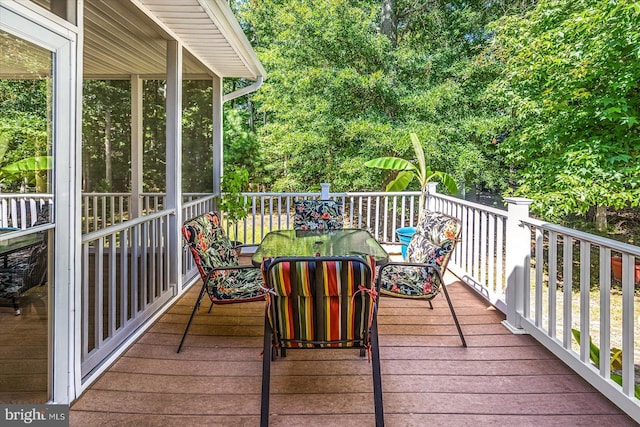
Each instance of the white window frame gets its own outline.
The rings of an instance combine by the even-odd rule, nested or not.
[[[53,68],[53,102],[52,129],[54,164],[53,189],[54,193],[54,221],[50,227],[55,233],[54,240],[55,267],[53,271],[53,292],[49,302],[49,349],[50,353],[49,384],[50,403],[67,404],[75,399],[79,381],[79,356],[76,331],[79,330],[79,318],[74,312],[80,308],[76,288],[81,273],[76,268],[79,263],[80,240],[79,215],[80,197],[78,171],[81,149],[78,142],[80,120],[76,120],[80,111],[78,104],[79,89],[78,84],[78,55],[78,28],[32,3],[4,0],[0,4],[0,29],[54,53]]]

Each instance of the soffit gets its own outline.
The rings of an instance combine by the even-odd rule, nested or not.
[[[222,0],[84,0],[83,51],[83,69],[85,78],[115,79],[128,78],[132,73],[148,78],[164,78],[166,65],[166,41],[175,39],[183,44],[183,78],[207,78],[215,74],[220,77],[242,77],[254,80],[266,74],[228,5]],[[36,3],[49,10],[50,5],[48,0],[35,0]]]
[[[266,76],[264,70],[231,10],[224,0],[182,0],[178,2],[171,0],[131,0],[142,10],[150,16],[182,42],[194,56],[206,66],[222,77],[243,77],[255,80],[259,76]]]

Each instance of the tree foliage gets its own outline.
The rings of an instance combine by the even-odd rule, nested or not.
[[[47,96],[49,80],[45,79],[31,79],[27,80],[0,80],[0,183],[4,192],[18,192],[26,185],[33,188],[37,187],[42,192],[50,191],[47,171],[51,169],[50,146],[47,127]]]
[[[511,117],[509,128],[512,134],[506,138],[502,150],[514,172],[513,178],[518,185],[516,194],[535,199],[534,207],[547,219],[559,219],[570,213],[582,214],[594,206],[617,208],[637,206],[640,201],[640,134],[639,130],[640,90],[640,2],[627,0],[544,0],[526,14],[506,16],[492,27],[495,33],[491,54],[505,64],[504,72],[491,89],[505,116]]]
[[[386,185],[387,175],[363,167],[366,160],[384,156],[411,158],[414,152],[408,135],[414,131],[424,143],[428,167],[452,174],[461,186],[480,184],[495,188],[501,185],[499,161],[490,142],[501,126],[492,107],[479,99],[481,92],[497,73],[494,68],[475,66],[474,57],[487,43],[484,25],[501,14],[502,2],[466,1],[443,2],[388,1],[393,12],[386,23],[387,33],[381,31],[382,7],[381,1],[352,1],[324,0],[315,2],[264,0],[245,3],[240,16],[248,21],[255,47],[270,77],[254,98],[267,123],[259,129],[260,142],[272,180],[270,184],[273,190],[301,190],[314,188],[319,182],[331,182],[336,191],[378,189]]]

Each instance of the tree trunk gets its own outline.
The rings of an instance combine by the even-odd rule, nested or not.
[[[380,29],[381,33],[387,36],[391,42],[393,48],[397,47],[397,27],[396,16],[394,10],[394,0],[382,0],[382,5],[381,22]]]
[[[598,205],[596,206],[595,221],[596,229],[601,232],[606,231],[607,227],[607,206]]]

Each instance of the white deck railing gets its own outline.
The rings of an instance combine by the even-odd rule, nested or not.
[[[604,394],[639,421],[640,417],[639,401],[635,396],[636,381],[635,362],[640,352],[640,335],[635,328],[636,319],[640,320],[640,298],[635,290],[636,260],[640,260],[640,248],[605,238],[532,219],[526,218],[521,221],[522,236],[531,246],[531,250],[524,259],[524,264],[532,267],[522,269],[521,285],[517,290],[516,304],[509,307],[514,313],[511,317],[517,325],[533,336]],[[621,369],[614,373],[621,375],[622,387],[611,379],[613,367],[611,361],[612,347],[620,350]],[[621,280],[613,280],[612,275],[612,255],[622,259]],[[590,340],[599,348],[599,366],[592,361]],[[573,336],[572,330],[578,330],[581,338],[579,344]]]
[[[170,287],[169,272],[172,259],[166,245],[169,233],[168,218],[175,211],[162,211],[83,235],[82,243],[81,336],[81,367],[82,377],[86,376],[118,347],[148,319],[158,311],[176,292]]]
[[[37,213],[42,206],[53,203],[53,198],[52,194],[30,194],[22,193],[20,194],[0,194],[0,228],[6,228],[25,229],[34,225],[37,218]]]
[[[345,227],[362,228],[368,229],[380,242],[398,242],[394,229],[402,227],[415,225],[417,220],[419,192],[370,192],[364,193],[329,193],[329,198],[342,202],[345,221]],[[267,233],[274,230],[292,228],[295,201],[304,199],[319,198],[320,193],[244,193],[245,201],[248,211],[248,217],[230,226],[228,230],[231,238],[246,244],[259,244]]]
[[[451,270],[465,282],[502,311],[506,313],[506,247],[507,243],[506,238],[507,211],[481,205],[438,193],[432,188],[427,198],[427,207],[431,210],[444,213],[459,219],[462,225],[462,229],[458,243],[455,248],[449,264]]]
[[[507,315],[506,326],[516,333],[529,333],[640,423],[640,401],[635,396],[635,361],[640,339],[635,327],[640,310],[635,288],[636,260],[640,260],[640,248],[537,220],[529,216],[527,199],[508,199],[508,211],[496,209],[439,194],[432,189],[427,198],[427,208],[456,216],[462,223],[462,234],[449,266],[463,281]],[[85,234],[83,238],[83,279],[94,274],[95,292],[85,286],[83,293],[83,373],[99,358],[96,352],[106,353],[145,316],[136,314],[141,302],[149,306],[162,303],[168,298],[166,274],[161,271],[169,261],[163,246],[166,234],[166,212],[162,211],[164,194],[147,194],[140,198],[146,217],[126,221],[130,196],[126,194],[84,195],[85,227],[91,229],[109,224],[106,229]],[[395,229],[417,224],[419,192],[379,193],[348,193],[330,193],[329,197],[343,202],[346,227],[367,228],[380,242],[397,243]],[[249,244],[258,244],[267,232],[292,226],[294,200],[320,197],[320,193],[245,193],[249,216],[235,224],[228,224],[230,238]],[[51,202],[50,195],[29,195],[0,196],[0,218],[5,226],[15,224],[27,228],[29,221],[16,222],[14,218],[30,218],[39,204]],[[183,216],[186,220],[215,208],[215,198],[206,195],[184,195]],[[608,356],[613,348],[621,349],[621,386],[611,379],[612,368]],[[136,254],[138,274],[131,272],[117,263],[114,255],[123,252]],[[183,282],[192,281],[197,274],[190,256],[183,252]],[[611,256],[616,256],[622,259],[621,281],[612,278]],[[590,342],[599,347],[602,357],[597,367],[590,359]],[[578,344],[571,331],[578,330],[582,338]],[[146,273],[144,281],[135,278]]]

